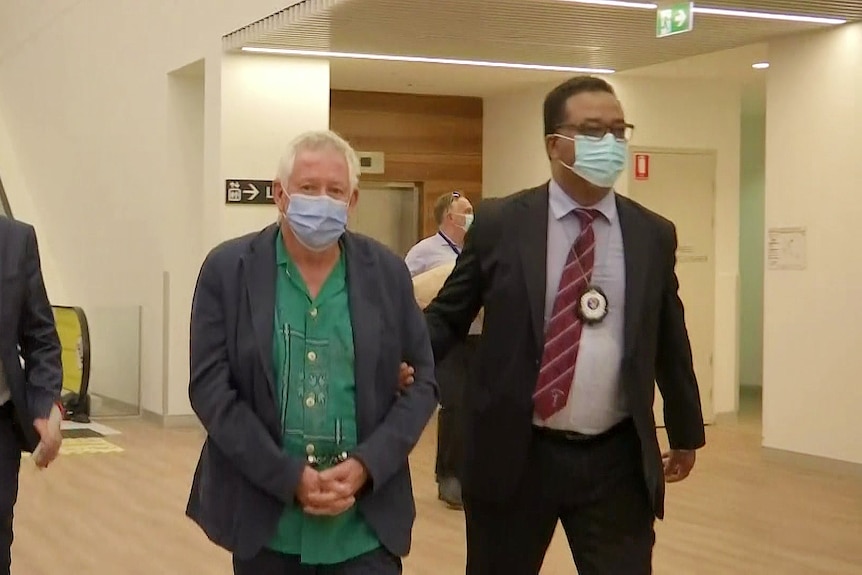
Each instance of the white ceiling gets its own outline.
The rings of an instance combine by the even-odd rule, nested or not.
[[[307,0],[225,36],[224,47],[232,51],[246,46],[448,58],[551,65],[612,68],[624,75],[703,78],[724,78],[757,83],[764,73],[751,70],[751,63],[765,59],[768,38],[823,29],[824,25],[695,14],[693,32],[660,39],[655,38],[655,10],[609,7],[554,0]],[[532,84],[557,82],[573,73],[332,58],[330,62],[332,88],[360,90],[485,96]],[[862,1],[793,0],[709,0],[708,7],[766,11],[862,20]]]
[[[623,71],[761,42],[777,36],[814,30],[824,26],[819,24],[695,14],[693,31],[661,39],[655,37],[655,10],[591,5],[562,0],[307,0],[226,36],[225,47],[231,49],[250,46],[421,56],[615,69]],[[841,17],[849,20],[862,19],[862,1],[790,0],[710,0],[708,7],[736,9],[752,9],[797,14]]]
[[[415,63],[337,59],[330,60],[331,84],[334,89],[349,90],[454,95],[484,97],[532,85],[557,83],[571,76],[572,72],[551,72]],[[622,72],[615,75],[629,77],[668,77],[696,79],[720,79],[754,85],[763,84],[766,72],[752,69],[750,64],[768,60],[768,47],[765,42]]]

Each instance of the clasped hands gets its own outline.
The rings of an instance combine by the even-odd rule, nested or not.
[[[297,498],[305,513],[320,516],[335,516],[345,512],[355,504],[356,495],[368,480],[368,473],[364,465],[353,457],[333,467],[320,472],[308,465],[304,468],[296,494]]]

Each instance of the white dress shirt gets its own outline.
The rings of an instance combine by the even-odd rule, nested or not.
[[[456,260],[460,252],[455,243],[441,232],[437,232],[433,235],[421,240],[410,249],[405,257],[405,261],[412,277],[439,266],[450,263]],[[469,335],[477,335],[482,333],[482,323],[477,319],[470,325]]]

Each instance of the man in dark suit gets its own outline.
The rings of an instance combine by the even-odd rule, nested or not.
[[[195,475],[187,511],[214,542],[233,553],[235,574],[244,575],[289,575],[296,574],[383,575],[401,573],[401,558],[409,551],[415,508],[407,459],[438,403],[432,351],[424,319],[414,299],[411,279],[405,263],[381,244],[345,230],[349,213],[357,201],[359,161],[349,144],[330,131],[305,133],[293,141],[282,161],[273,189],[280,222],[256,233],[223,243],[209,254],[200,271],[191,313],[191,403],[208,433]],[[413,384],[400,393],[399,368],[402,358],[414,367]]]
[[[13,532],[13,509],[18,495],[18,476],[22,450],[32,452],[39,446],[38,464],[44,468],[56,458],[61,444],[59,420],[49,423],[49,416],[59,401],[62,385],[61,349],[53,314],[44,285],[35,231],[31,226],[0,216],[0,575],[10,573]]]
[[[480,307],[484,306],[484,328],[477,375],[467,388],[466,463],[463,485],[467,533],[467,572],[471,575],[537,575],[558,520],[562,521],[580,575],[650,574],[655,517],[663,517],[664,483],[684,479],[693,467],[696,450],[705,444],[701,407],[675,271],[676,232],[672,222],[613,192],[613,185],[624,169],[631,130],[611,86],[599,78],[577,76],[548,93],[544,105],[545,140],[553,179],[547,184],[501,199],[482,202],[453,272],[426,312],[436,360],[442,359],[456,342],[463,340]],[[656,381],[664,398],[666,426],[671,448],[662,461],[652,408]]]

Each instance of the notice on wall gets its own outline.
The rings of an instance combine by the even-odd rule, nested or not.
[[[681,264],[688,263],[704,263],[709,261],[707,254],[698,253],[694,246],[685,244],[679,244],[676,255],[677,259],[677,263]]]
[[[768,239],[767,254],[768,270],[805,270],[807,265],[806,227],[787,227],[785,228],[769,228],[767,234]]]

